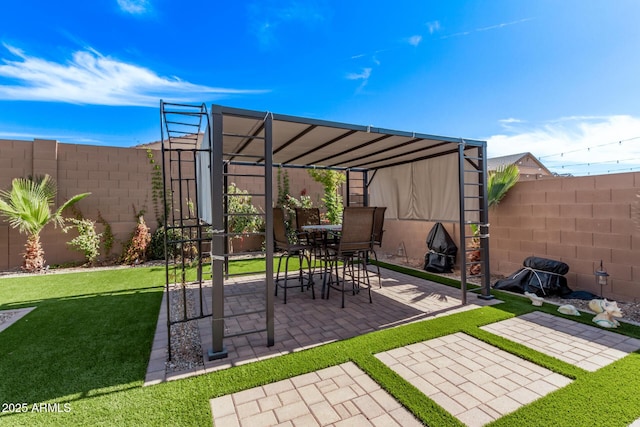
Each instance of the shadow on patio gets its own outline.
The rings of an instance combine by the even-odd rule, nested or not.
[[[382,288],[377,278],[372,279],[373,303],[369,303],[366,292],[354,295],[347,292],[344,309],[340,308],[340,295],[334,292],[328,300],[320,298],[321,283],[316,283],[316,299],[312,299],[310,290],[301,292],[295,288],[288,289],[287,304],[283,303],[282,290],[275,299],[275,345],[268,348],[266,332],[243,335],[225,339],[224,344],[229,355],[226,359],[207,361],[207,352],[212,346],[211,317],[198,320],[205,365],[187,371],[168,373],[160,372],[162,355],[166,358],[167,337],[166,328],[166,303],[162,304],[153,349],[152,358],[147,375],[147,384],[201,374],[301,350],[387,328],[476,308],[480,306],[498,304],[499,300],[482,300],[470,292],[467,297],[468,303],[465,307],[461,302],[461,291],[455,288],[381,268],[382,278]],[[265,285],[253,277],[245,277],[227,281],[225,292],[225,307],[226,315],[239,312],[259,311],[264,308],[264,298],[259,294],[240,295],[254,289],[259,289]],[[235,334],[260,328],[265,324],[265,317],[263,312],[226,319],[225,334]],[[211,310],[211,296],[210,287],[203,291],[206,312]]]

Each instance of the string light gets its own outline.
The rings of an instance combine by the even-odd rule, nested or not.
[[[565,166],[568,167],[587,166],[603,164],[610,163],[614,163],[619,164],[621,161],[620,159],[616,160],[613,160],[597,162],[581,163],[574,163],[566,165],[559,166],[555,166],[558,167],[565,168]],[[623,162],[629,162],[636,161],[640,162],[640,158],[630,158],[626,159],[622,159],[622,163]]]
[[[580,175],[602,174],[616,172],[622,172],[640,170],[640,166],[633,166],[634,162],[636,164],[640,163],[640,158],[625,158],[598,162],[578,163],[567,163],[559,165],[548,165],[549,169],[569,170],[581,167],[587,167],[582,171],[578,171],[568,174],[573,176]],[[602,144],[595,145],[543,156],[538,157],[539,160],[546,159],[551,163],[553,163],[552,157],[558,157],[563,158],[566,163],[567,159],[564,154],[587,152],[593,155],[594,153],[593,149],[615,145],[622,146],[623,142],[627,142],[640,139],[640,135],[630,138]],[[612,164],[621,165],[619,164],[631,163],[629,167],[604,170],[597,170],[593,170],[594,166],[606,164]]]
[[[632,140],[640,139],[640,136],[630,138],[626,139],[602,144],[584,148],[581,148],[573,150],[539,157],[539,159],[543,159],[551,157],[555,157],[557,156],[564,157],[565,154],[574,153],[584,151],[590,152],[592,148],[598,148],[613,145],[622,145],[623,142],[634,141]]]

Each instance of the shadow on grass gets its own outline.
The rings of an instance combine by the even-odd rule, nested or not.
[[[149,281],[135,284],[121,282],[127,275],[122,275],[120,283],[112,283],[113,276],[95,276],[95,280],[86,282],[79,276],[65,275],[65,278],[56,277],[54,285],[42,290],[42,298],[20,298],[15,291],[0,307],[4,309],[35,305],[37,308],[0,334],[0,394],[3,402],[51,402],[63,397],[70,400],[107,392],[131,388],[132,383],[141,384],[144,379],[163,291],[162,287],[148,285]],[[47,281],[39,278],[35,281],[24,281],[24,294],[33,295]],[[87,292],[73,295],[73,291],[86,286]],[[146,275],[138,272],[135,276]],[[108,278],[106,283],[100,278]]]

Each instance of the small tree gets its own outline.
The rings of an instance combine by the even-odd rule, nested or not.
[[[64,203],[56,211],[51,210],[54,204],[57,193],[57,186],[49,174],[36,179],[26,178],[16,178],[12,180],[12,186],[10,191],[0,191],[0,211],[13,228],[18,228],[21,233],[27,234],[27,240],[25,247],[23,270],[33,272],[41,270],[45,265],[44,252],[40,240],[40,234],[46,225],[52,222],[56,225],[63,226],[64,222],[62,215],[63,210],[72,205],[90,194],[86,193],[75,195]]]
[[[342,172],[328,169],[320,170],[312,169],[307,171],[313,180],[322,184],[324,188],[324,196],[321,200],[323,201],[327,212],[327,218],[331,224],[338,224],[342,222],[343,200],[338,191],[341,185],[346,182],[346,175]]]
[[[253,205],[252,198],[248,191],[239,189],[233,182],[228,187],[227,191],[228,195],[227,197],[229,220],[228,228],[232,233],[251,233],[258,232],[264,228],[264,222],[259,209]]]
[[[80,219],[73,218],[66,220],[74,225],[62,229],[66,233],[71,228],[76,228],[78,235],[67,243],[73,249],[83,253],[85,257],[87,265],[92,265],[100,254],[99,251],[102,235],[96,232],[95,222],[88,219]]]
[[[151,240],[150,231],[144,220],[143,215],[138,215],[138,220],[137,225],[131,238],[125,249],[123,256],[123,262],[127,264],[137,264],[146,261],[147,250]]]

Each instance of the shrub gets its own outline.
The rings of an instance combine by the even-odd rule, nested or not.
[[[115,237],[112,231],[112,228],[109,222],[105,220],[102,216],[100,211],[98,210],[97,224],[98,223],[102,224],[103,228],[103,232],[101,234],[101,241],[103,245],[104,253],[107,257],[109,257],[115,241]]]
[[[227,192],[228,214],[229,214],[228,225],[229,231],[233,233],[248,233],[261,231],[264,227],[264,220],[260,214],[260,210],[252,204],[252,198],[248,191],[238,189],[234,183],[228,186]]]
[[[165,234],[167,234],[169,242],[167,247],[169,260],[181,254],[181,243],[171,243],[171,241],[176,241],[182,239],[179,231],[175,229],[170,229],[168,233],[165,232],[164,226],[161,226],[152,234],[149,249],[149,258],[153,260],[165,260],[164,242]]]
[[[122,262],[128,264],[135,264],[144,262],[146,259],[147,251],[151,238],[149,230],[141,214],[138,218],[138,223],[129,242],[125,245],[124,254],[123,252]]]
[[[78,235],[67,243],[71,248],[84,254],[87,264],[92,265],[100,254],[99,250],[102,234],[96,233],[95,222],[88,219],[81,219],[71,218],[66,220],[66,221],[74,225],[66,227],[62,230],[66,233],[71,228],[76,228]]]
[[[327,218],[331,224],[336,224],[341,223],[342,219],[343,203],[342,197],[338,191],[341,185],[346,182],[346,176],[343,172],[335,170],[319,170],[313,169],[307,171],[313,180],[322,184],[324,188],[324,197],[322,198],[327,212]]]

